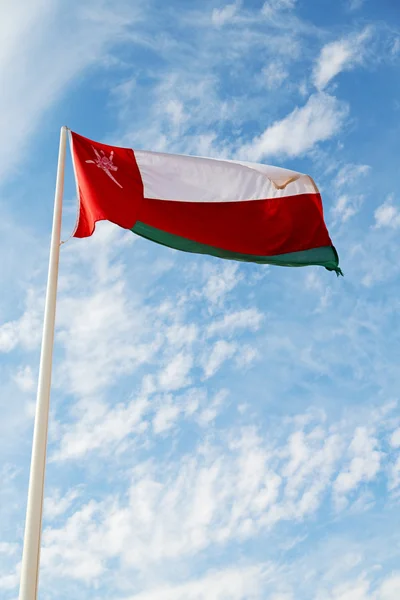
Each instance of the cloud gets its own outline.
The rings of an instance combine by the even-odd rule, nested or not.
[[[400,456],[398,456],[396,460],[391,466],[389,472],[389,478],[388,487],[390,491],[396,490],[400,485]]]
[[[165,390],[177,390],[190,384],[190,379],[189,374],[193,365],[193,357],[186,351],[172,357],[159,375],[159,383],[161,388]]]
[[[28,148],[31,137],[47,110],[53,106],[76,77],[91,65],[100,65],[105,58],[110,45],[122,39],[130,25],[136,21],[138,11],[122,1],[112,2],[104,0],[99,3],[88,0],[81,2],[76,10],[70,10],[59,0],[39,0],[33,3],[28,0],[23,0],[17,3],[8,2],[0,22],[0,67],[3,90],[0,102],[0,127],[2,134],[0,149],[0,177],[2,181],[13,172],[21,168],[21,160]]]
[[[366,42],[370,39],[371,33],[370,29],[366,28],[361,33],[326,44],[322,49],[313,70],[313,80],[314,84],[318,90],[323,90],[334,77],[344,70],[350,70],[363,62]]]
[[[229,395],[229,390],[223,389],[216,394],[210,404],[200,412],[197,418],[197,423],[202,427],[208,427],[216,418],[220,412],[226,400]]]
[[[180,413],[180,407],[177,405],[170,401],[162,404],[158,410],[153,420],[153,427],[156,434],[162,433],[170,429],[174,424],[178,417]]]
[[[240,346],[236,355],[236,364],[239,369],[245,369],[251,365],[254,361],[260,358],[260,354],[257,348],[250,344],[248,345],[244,345]]]
[[[11,556],[15,554],[18,551],[19,547],[17,544],[5,542],[0,542],[0,554],[3,554]]]
[[[239,154],[243,159],[258,161],[270,156],[286,156],[290,158],[303,155],[310,150],[318,143],[329,139],[338,133],[343,124],[348,111],[347,107],[334,97],[323,93],[311,95],[304,107],[294,109],[288,116],[274,123],[252,141],[241,148]]]
[[[209,337],[223,334],[232,335],[238,331],[236,330],[245,329],[252,331],[257,331],[264,320],[264,314],[255,308],[251,308],[232,312],[226,312],[223,318],[224,319],[216,320],[209,325],[207,329],[207,334]]]
[[[262,12],[266,17],[271,18],[275,17],[278,14],[286,11],[290,11],[294,9],[298,0],[267,0],[264,4],[262,8]]]
[[[51,456],[51,461],[59,461],[79,458],[94,450],[108,452],[110,448],[115,448],[129,435],[135,432],[139,435],[146,426],[143,418],[148,409],[148,399],[144,396],[136,398],[125,404],[119,403],[114,406],[110,407],[98,401],[91,401],[80,407],[79,420],[75,423],[68,422],[61,427],[59,448]]]
[[[79,489],[71,489],[67,492],[61,495],[60,490],[55,489],[51,495],[46,495],[44,503],[44,520],[49,521],[56,519],[65,514],[67,510],[71,507],[75,499],[79,498]]]
[[[390,439],[390,443],[393,448],[399,448],[400,446],[400,428],[397,428],[393,433]]]
[[[347,222],[349,219],[357,214],[361,208],[365,197],[358,195],[354,195],[350,196],[346,194],[340,196],[332,209],[332,215],[335,221],[339,221],[343,223]]]
[[[353,11],[359,10],[363,5],[365,1],[366,0],[346,0],[348,10]]]
[[[222,9],[213,9],[211,18],[213,25],[219,26],[219,27],[224,25],[232,21],[236,15],[241,5],[241,0],[237,0],[236,2],[229,4],[225,5]]]
[[[240,273],[238,265],[233,263],[229,263],[227,264],[221,264],[210,267],[208,277],[203,289],[203,293],[206,299],[212,303],[216,304],[220,304],[228,293],[233,290],[240,281],[242,277]]]
[[[265,580],[268,579],[268,565],[262,565],[241,566],[241,565],[208,573],[201,578],[192,580],[182,584],[158,586],[151,590],[120,599],[123,600],[256,600],[260,598],[263,590]]]
[[[367,165],[359,165],[350,163],[345,165],[341,167],[336,176],[334,182],[335,186],[339,188],[346,187],[355,183],[358,182],[361,187],[364,177],[362,177],[366,175],[371,171],[371,167]]]
[[[29,392],[35,389],[36,381],[33,375],[32,370],[30,366],[26,366],[24,367],[20,367],[17,371],[14,377],[14,380],[20,389],[25,392]]]
[[[38,299],[33,289],[29,289],[27,294],[26,303],[26,308],[22,316],[18,319],[4,323],[0,328],[0,352],[6,353],[10,352],[19,346],[27,350],[33,350],[40,344],[43,323],[42,306],[42,299]]]
[[[230,358],[235,354],[237,347],[236,343],[228,342],[224,340],[218,340],[215,344],[208,356],[204,365],[204,373],[206,378],[213,376],[217,372],[224,362]]]
[[[383,454],[377,449],[378,443],[377,439],[370,434],[366,428],[362,427],[358,427],[355,432],[354,436],[349,447],[349,452],[351,459],[347,468],[340,473],[337,477],[333,487],[335,496],[335,501],[339,509],[347,505],[347,494],[353,490],[363,481],[371,481],[377,474],[380,468],[380,464]]]
[[[14,590],[18,585],[20,578],[19,573],[13,572],[6,575],[0,575],[0,589],[5,591],[10,590]]]
[[[399,55],[400,51],[400,37],[396,37],[393,42],[393,44],[391,50],[391,55],[396,58]]]
[[[393,205],[393,198],[389,197],[385,202],[376,209],[374,214],[375,220],[375,224],[377,228],[389,228],[396,229],[400,227],[400,211],[397,206]]]
[[[141,312],[141,317],[134,309],[133,303],[128,300],[124,283],[119,280],[109,285],[99,285],[88,294],[72,295],[59,301],[60,329],[57,339],[64,345],[66,358],[59,370],[58,385],[75,394],[92,395],[112,384],[116,376],[130,373],[137,366],[151,360],[160,345],[160,339],[155,336],[146,343],[146,327],[141,319],[146,311]],[[131,331],[136,331],[137,339],[141,338],[141,344],[132,340]],[[167,377],[173,366],[163,376],[167,385]]]
[[[262,70],[262,78],[266,85],[269,90],[275,90],[281,86],[284,81],[288,78],[289,74],[282,64],[278,62],[271,62]]]
[[[128,472],[123,472],[124,491],[119,494],[108,493],[99,501],[84,502],[58,526],[47,527],[43,537],[43,565],[46,573],[89,583],[104,576],[110,563],[128,572],[154,573],[160,564],[167,574],[174,571],[176,565],[185,570],[194,557],[208,548],[210,553],[227,546],[230,542],[258,537],[263,530],[270,536],[279,523],[301,523],[314,517],[322,507],[329,510],[332,497],[332,508],[343,510],[350,494],[357,499],[357,492],[368,491],[375,497],[373,486],[366,488],[383,468],[384,455],[378,448],[380,443],[368,427],[353,419],[326,424],[326,416],[320,413],[296,416],[286,422],[284,436],[282,430],[275,433],[241,425],[237,428],[218,429],[218,435],[198,443],[176,461],[159,458],[155,461],[137,462]],[[209,408],[217,408],[225,402],[227,391],[222,389],[213,399]],[[165,415],[158,425],[169,427],[175,415]],[[384,416],[370,414],[369,418],[380,426],[384,425]],[[200,419],[205,418],[203,426],[209,422],[206,413],[199,411]]]
[[[379,600],[394,600],[399,597],[400,591],[400,574],[394,574],[390,576],[381,584],[379,592]]]
[[[103,394],[108,387],[113,385],[117,377],[132,373],[138,367],[151,361],[163,342],[152,325],[157,316],[156,311],[142,305],[140,296],[128,293],[124,263],[116,259],[122,247],[135,241],[134,235],[126,238],[126,233],[108,223],[103,223],[97,229],[92,239],[71,244],[63,256],[63,266],[60,282],[60,292],[58,304],[56,343],[64,352],[64,360],[56,369],[56,385],[65,392],[84,397],[90,397],[96,394]],[[135,330],[135,340],[131,335]]]

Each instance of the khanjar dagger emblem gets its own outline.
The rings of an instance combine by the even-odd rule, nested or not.
[[[111,179],[121,188],[123,187],[114,177],[110,171],[117,171],[118,167],[113,164],[114,151],[111,151],[110,155],[111,156],[107,157],[103,150],[97,151],[97,149],[92,146],[94,152],[97,160],[87,160],[84,162],[95,164],[97,167],[102,169],[110,179]]]

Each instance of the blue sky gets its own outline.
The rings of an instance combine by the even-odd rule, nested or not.
[[[173,1],[86,0],[65,3],[58,0],[7,1],[0,7],[0,70],[2,74],[0,164],[0,283],[0,366],[2,418],[0,424],[0,596],[6,600],[17,599],[59,132],[61,124],[96,140],[139,148],[262,161],[311,174],[322,190],[326,219],[346,276],[340,279],[320,268],[288,269],[229,262],[171,251],[107,224],[100,224],[92,239],[68,241],[61,249],[60,275],[40,587],[41,599],[191,600],[396,600],[400,595],[399,503],[400,499],[399,326],[399,272],[400,192],[397,174],[400,106],[400,9],[396,0],[301,0]],[[67,240],[75,222],[76,200],[71,165],[68,161],[62,236]]]

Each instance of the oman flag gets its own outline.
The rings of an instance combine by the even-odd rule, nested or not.
[[[268,165],[135,150],[101,144],[71,132],[71,145],[79,198],[79,215],[74,237],[86,237],[93,234],[96,221],[107,220],[150,240],[183,251],[205,254],[227,259],[285,266],[320,265],[339,274],[338,256],[329,236],[324,220],[321,197],[313,180],[307,175]]]

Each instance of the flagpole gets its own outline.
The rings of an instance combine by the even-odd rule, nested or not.
[[[60,247],[62,208],[67,134],[67,127],[61,127],[60,139],[52,232],[51,240],[42,342],[34,429],[29,484],[21,574],[19,600],[37,600],[43,506],[47,442],[54,335]]]

